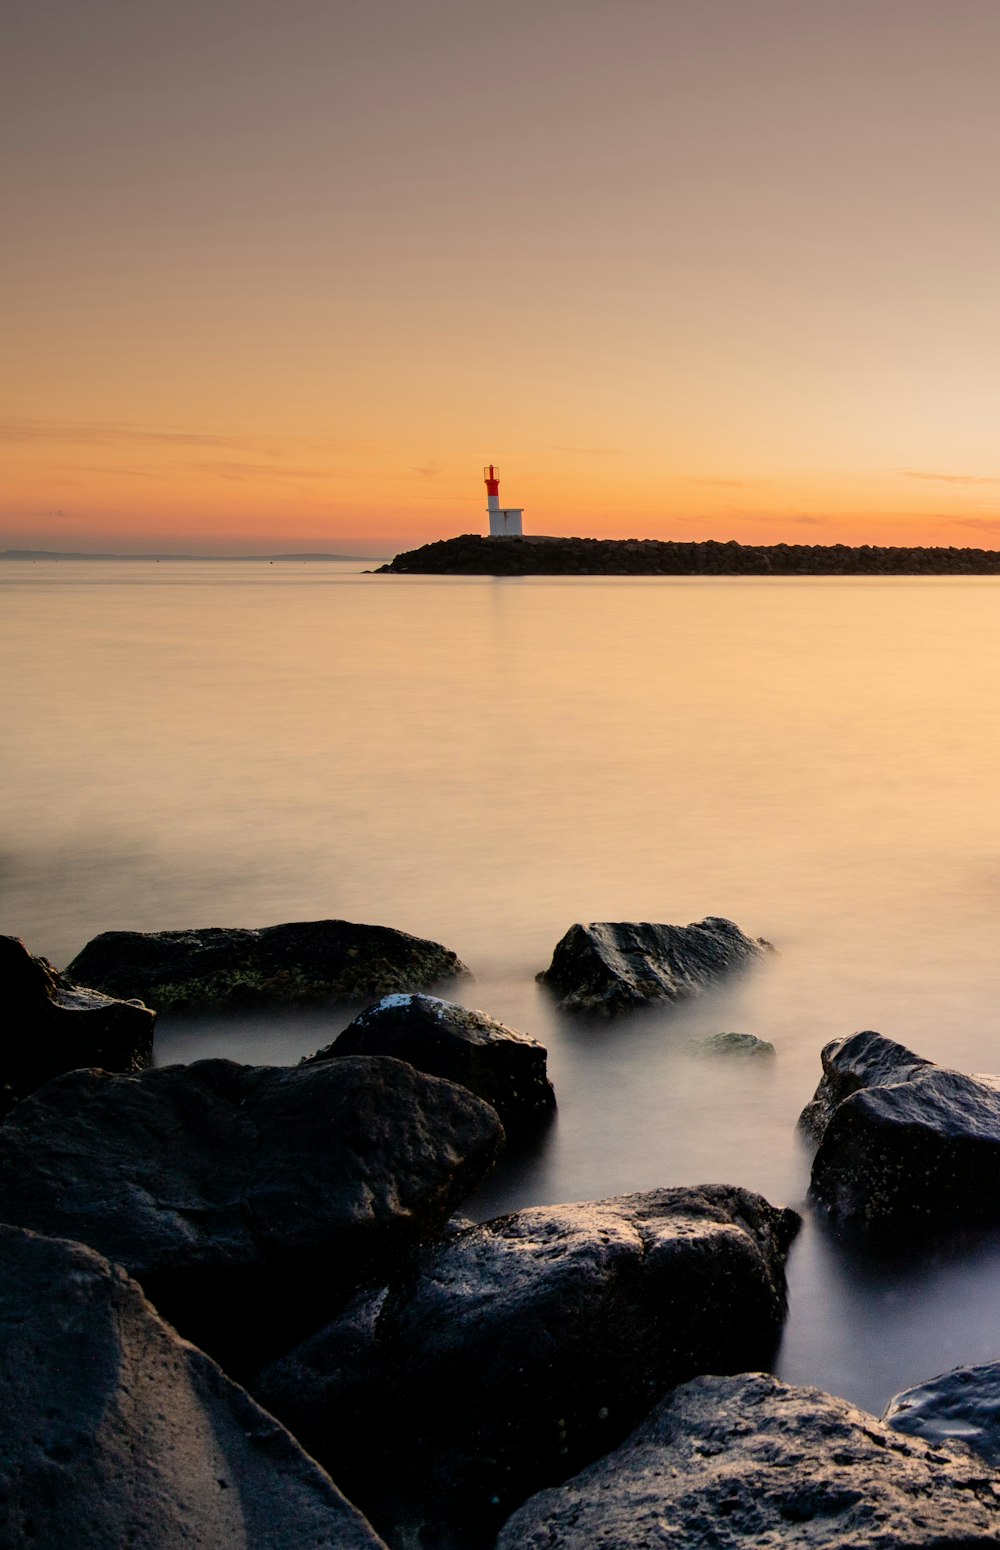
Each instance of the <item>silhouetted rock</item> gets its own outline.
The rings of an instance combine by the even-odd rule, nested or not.
[[[99,1066],[109,1071],[124,1072],[139,1070],[151,1060],[155,1013],[137,1001],[123,1001],[76,983],[57,971],[46,958],[32,956],[19,938],[0,935],[0,996],[5,1034],[0,1069],[0,1117],[19,1099],[59,1074],[83,1066]]]
[[[345,1550],[384,1550],[383,1542],[292,1437],[200,1352],[179,1339],[147,1303],[135,1281],[84,1246],[1,1226],[0,1231],[0,1362],[5,1398],[0,1413],[0,1542],[5,1546],[105,1550],[128,1546],[136,1550],[275,1550],[311,1550],[322,1544]]]
[[[630,538],[617,540],[574,537],[488,537],[467,533],[401,553],[377,571],[390,574],[559,575],[801,575],[1000,574],[1000,551],[971,548],[786,544],[751,545],[713,540],[688,542]]]
[[[335,998],[348,1000],[430,988],[440,982],[469,972],[455,954],[438,944],[389,928],[334,920],[282,924],[258,929],[215,928],[149,933],[111,930],[92,939],[66,969],[113,995],[140,995],[162,1012],[321,1003]]]
[[[813,1099],[803,1112],[800,1123],[820,1140],[812,1166],[811,1195],[835,1220],[853,1228],[894,1235],[1000,1222],[1000,1084],[995,1077],[966,1075],[934,1065],[873,1031],[865,1031],[827,1045],[822,1052],[823,1076]]]
[[[546,1073],[546,1050],[539,1042],[486,1015],[434,997],[402,994],[386,997],[360,1014],[332,1043],[301,1063],[305,1064],[343,1056],[382,1055],[401,1059],[429,1074],[460,1083],[495,1107],[509,1136],[512,1132],[532,1128],[551,1116],[556,1100]]]
[[[699,993],[729,973],[761,957],[771,944],[747,936],[732,922],[715,916],[685,927],[650,923],[597,923],[573,925],[556,946],[550,966],[537,977],[562,993],[561,1008],[612,1013],[659,1001],[673,1001]]]
[[[374,1058],[331,1061],[304,1068],[243,1067],[220,1059],[147,1071],[129,1078],[81,1070],[56,1079],[17,1107],[0,1131],[0,1218],[47,1234],[79,1239],[127,1268],[170,1321],[229,1367],[256,1366],[317,1327],[365,1276],[388,1273],[422,1237],[437,1234],[457,1204],[489,1172],[504,1137],[496,1112],[462,1087],[423,1075],[399,1061]]]
[[[707,1056],[743,1059],[768,1060],[775,1056],[775,1048],[773,1044],[751,1034],[735,1032],[721,1032],[696,1041],[693,1047],[696,1053]]]
[[[619,1449],[558,1488],[541,1492],[513,1514],[498,1536],[497,1550],[645,1550],[656,1545],[680,1550],[880,1550],[972,1550],[972,1546],[996,1546],[1000,1477],[963,1450],[932,1446],[903,1436],[846,1402],[811,1388],[791,1387],[768,1375],[750,1374],[733,1377],[700,1377],[675,1389]]]
[[[968,1446],[995,1468],[1000,1468],[1000,1361],[987,1364],[956,1368],[893,1396],[882,1417],[894,1429],[923,1438],[932,1443],[960,1442]]]
[[[491,1542],[500,1521],[527,1494],[570,1473],[616,1444],[670,1385],[701,1371],[733,1371],[770,1361],[786,1311],[783,1261],[799,1219],[745,1190],[712,1185],[661,1190],[576,1205],[535,1207],[470,1228],[448,1241],[422,1250],[411,1270],[382,1293],[362,1294],[340,1320],[261,1374],[253,1390],[321,1460],[391,1542],[467,1548]]]

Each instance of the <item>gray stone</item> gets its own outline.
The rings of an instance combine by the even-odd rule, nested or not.
[[[735,1377],[701,1377],[676,1389],[619,1449],[563,1485],[535,1496],[510,1518],[499,1535],[496,1550],[641,1550],[662,1546],[677,1550],[909,1550],[970,1550],[974,1546],[996,1546],[1000,1537],[1000,1477],[963,1448],[937,1447],[903,1436],[844,1401],[812,1389],[789,1386],[768,1375],[748,1374]]]
[[[252,1389],[328,1468],[391,1542],[466,1547],[489,1542],[506,1513],[529,1493],[572,1472],[616,1444],[671,1384],[700,1371],[734,1371],[770,1361],[786,1311],[783,1260],[799,1219],[746,1190],[715,1185],[661,1190],[578,1205],[534,1207],[478,1226],[421,1252],[413,1269],[381,1293],[361,1294],[343,1318],[261,1374]]]
[[[364,999],[395,992],[431,989],[438,983],[469,972],[456,955],[440,945],[390,928],[333,920],[281,924],[258,929],[214,928],[149,933],[110,930],[92,939],[66,970],[116,996],[140,996],[161,1011],[221,1010]]]
[[[119,1268],[80,1245],[0,1225],[0,1368],[4,1398],[0,1413],[0,1542],[5,1546],[104,1550],[128,1546],[138,1550],[315,1550],[316,1545],[348,1550],[386,1550],[381,1539],[288,1433],[199,1351],[179,1339],[146,1302],[138,1285]]]
[[[976,1227],[1000,1221],[1000,1095],[997,1078],[964,1074],[939,1067],[871,1030],[828,1044],[822,1054],[824,1077],[799,1122],[820,1140],[811,1173],[811,1198],[837,1222],[855,1230],[900,1238],[963,1227]]]
[[[76,983],[57,971],[46,958],[31,956],[21,939],[0,935],[0,991],[5,1033],[0,1068],[0,1116],[19,1100],[55,1076],[82,1066],[98,1066],[111,1071],[124,1072],[142,1069],[151,1060],[155,1013],[137,1001],[123,1001]]]
[[[650,923],[597,923],[573,925],[556,946],[550,966],[537,977],[561,994],[561,1008],[610,1014],[657,1002],[672,1002],[712,988],[722,977],[759,959],[771,948],[764,940],[747,937],[733,922],[715,916],[685,927]]]
[[[448,1001],[420,994],[400,994],[386,997],[360,1014],[331,1044],[307,1059],[303,1064],[350,1055],[382,1055],[404,1060],[426,1073],[460,1083],[496,1108],[508,1134],[534,1128],[551,1117],[556,1099],[546,1073],[546,1050],[540,1043],[480,1011],[472,1011]]]
[[[995,1468],[1000,1468],[1000,1361],[976,1366],[959,1367],[893,1396],[882,1417],[893,1428],[935,1443],[957,1441],[966,1444]]]
[[[128,1268],[171,1322],[229,1366],[257,1365],[325,1322],[338,1301],[368,1276],[387,1273],[423,1237],[436,1235],[460,1200],[489,1172],[504,1137],[495,1111],[462,1087],[424,1075],[402,1062],[374,1057],[333,1061],[304,1068],[243,1067],[221,1059],[153,1070],[129,1077],[80,1070],[59,1078],[19,1105],[0,1130],[0,1219],[52,1235],[78,1239]]]
[[[775,1048],[773,1044],[751,1034],[735,1032],[722,1032],[698,1040],[693,1047],[696,1053],[708,1056],[734,1057],[738,1059],[772,1059],[775,1055]]]

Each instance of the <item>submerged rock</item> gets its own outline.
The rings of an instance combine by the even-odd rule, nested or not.
[[[674,1390],[624,1445],[562,1486],[537,1495],[512,1516],[500,1532],[496,1550],[591,1550],[598,1545],[630,1550],[663,1545],[678,1550],[782,1550],[963,1550],[996,1544],[1000,1477],[963,1450],[937,1447],[903,1436],[842,1400],[810,1388],[791,1387],[764,1373],[731,1377],[700,1377]]]
[[[306,1064],[345,1056],[382,1055],[404,1060],[424,1072],[462,1084],[496,1108],[507,1133],[532,1128],[551,1116],[556,1100],[546,1072],[546,1050],[540,1043],[479,1011],[471,1011],[453,1003],[425,995],[405,994],[386,997],[359,1015],[332,1043],[301,1063]]]
[[[474,1227],[420,1253],[411,1272],[382,1292],[361,1296],[340,1320],[262,1373],[253,1390],[325,1464],[390,1541],[463,1547],[489,1543],[506,1513],[534,1489],[560,1479],[616,1444],[670,1385],[701,1371],[730,1371],[767,1364],[777,1341],[785,1312],[784,1259],[799,1218],[742,1189],[715,1185],[661,1190],[578,1205],[534,1207]]]
[[[4,1379],[4,1403],[0,1412],[0,1544],[95,1550],[129,1546],[137,1550],[273,1550],[311,1550],[319,1544],[343,1550],[384,1550],[384,1543],[290,1435],[209,1360],[166,1326],[125,1273],[85,1247],[2,1226],[0,1230],[0,1366]]]
[[[895,1395],[884,1412],[883,1420],[896,1430],[936,1443],[958,1441],[968,1446],[995,1468],[1000,1468],[1000,1361],[976,1366],[959,1367]]]
[[[822,1052],[823,1078],[799,1122],[820,1140],[812,1167],[810,1196],[836,1220],[853,1228],[897,1236],[1000,1222],[1000,1083],[995,1077],[966,1075],[937,1066],[871,1030],[828,1044]]]
[[[720,1032],[697,1041],[693,1047],[696,1053],[709,1056],[735,1057],[739,1059],[772,1059],[775,1055],[775,1048],[773,1044],[751,1034],[735,1032]]]
[[[0,935],[0,994],[4,1010],[5,1038],[0,1070],[0,1117],[17,1101],[55,1076],[82,1066],[98,1066],[110,1071],[125,1072],[140,1070],[151,1060],[155,1013],[138,1001],[123,1001],[76,983],[58,971],[46,958],[32,956],[19,938]]]
[[[0,1132],[0,1220],[86,1243],[133,1273],[158,1307],[182,1332],[238,1371],[260,1363],[322,1324],[341,1300],[367,1276],[387,1273],[422,1237],[437,1234],[457,1204],[489,1171],[502,1143],[503,1130],[494,1110],[463,1088],[422,1074],[396,1060],[374,1058],[331,1061],[304,1068],[243,1067],[221,1059],[159,1069],[124,1078],[82,1069],[57,1079],[18,1106]]]
[[[161,1011],[223,1010],[276,1005],[319,1004],[332,999],[359,999],[396,992],[428,989],[440,982],[469,972],[456,955],[439,944],[389,928],[334,920],[282,924],[258,929],[215,928],[147,933],[124,931],[104,932],[90,941],[66,969],[113,995],[141,996]]]
[[[721,977],[763,956],[771,944],[747,936],[732,922],[715,916],[685,927],[650,923],[597,923],[573,925],[556,946],[550,966],[537,977],[563,994],[558,1005],[567,1009],[611,1013],[659,1001],[673,1001],[699,993],[715,984]]]

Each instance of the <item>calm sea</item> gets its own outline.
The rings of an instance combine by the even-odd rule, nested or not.
[[[0,562],[0,722],[5,774],[0,925],[61,966],[101,929],[247,925],[332,916],[388,924],[445,942],[476,974],[458,995],[546,1043],[560,1117],[543,1151],[497,1177],[471,1205],[479,1217],[521,1204],[588,1198],[676,1183],[731,1181],[802,1209],[809,1165],[794,1125],[817,1080],[824,1041],[869,1026],[961,1070],[1000,1070],[1000,804],[1000,579],[520,579],[376,577],[344,563]],[[791,1312],[778,1370],[878,1409],[893,1392],[958,1363],[1000,1358],[1000,1236],[907,1265],[864,1264],[809,1221],[790,1258]],[[574,920],[690,921],[721,914],[775,943],[779,954],[752,976],[687,1006],[595,1028],[562,1021],[533,979]],[[291,1062],[333,1037],[350,1012],[159,1026],[160,1062],[220,1053],[247,1061]],[[759,1068],[698,1058],[691,1042],[720,1030],[750,1031],[775,1043],[777,1060]]]

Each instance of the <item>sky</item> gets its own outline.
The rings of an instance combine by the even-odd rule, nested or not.
[[[0,547],[224,553],[317,550],[379,554],[486,527],[483,464],[500,464],[502,504],[523,506],[525,532],[751,542],[1000,544],[1000,141],[998,0],[381,0],[6,0],[0,107],[4,127],[3,361],[0,395]]]

